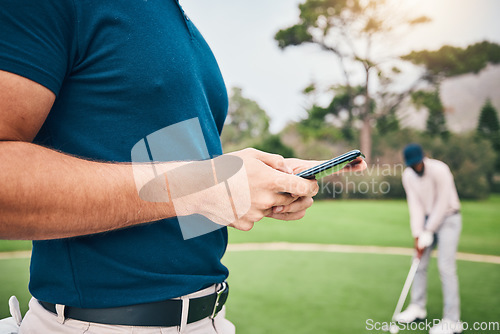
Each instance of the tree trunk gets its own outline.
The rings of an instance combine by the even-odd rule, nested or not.
[[[369,86],[370,68],[367,64],[365,67],[366,74],[365,91],[365,104],[363,113],[362,118],[362,127],[360,135],[360,146],[361,152],[365,155],[365,159],[368,164],[371,159],[372,138],[371,137],[372,130],[371,125],[371,100],[369,92]]]
[[[370,163],[371,159],[371,151],[372,145],[371,134],[372,130],[371,123],[371,119],[369,115],[364,115],[363,120],[360,136],[360,148],[361,152],[365,155],[365,159],[367,163]]]

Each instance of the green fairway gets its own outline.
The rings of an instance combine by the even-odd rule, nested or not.
[[[310,252],[272,251],[251,251],[247,252],[228,252],[223,260],[231,272],[229,280],[231,291],[228,306],[228,318],[236,324],[239,334],[280,333],[337,333],[341,334],[380,332],[366,330],[367,321],[385,322],[390,320],[410,265],[410,258],[406,256],[361,254],[345,254]],[[500,265],[475,263],[458,261],[462,303],[462,320],[468,323],[500,321],[499,315],[500,303],[498,299],[500,275]],[[18,260],[0,260],[1,272],[8,272],[0,290],[0,317],[8,315],[7,300],[11,294],[16,294],[20,300],[24,314],[30,297],[26,289],[28,278],[28,259]],[[432,259],[429,274],[429,318],[441,318],[442,303],[440,286],[435,259]],[[412,331],[412,333],[425,333],[422,331]],[[495,333],[493,330],[480,333]]]
[[[29,299],[31,298],[28,290],[29,272],[29,259],[9,259],[7,260],[0,260],[0,319],[9,316],[8,300],[12,295],[16,295],[19,300],[23,315],[27,311]]]
[[[413,243],[410,232],[407,204],[402,200],[330,200],[316,202],[308,211],[305,217],[299,221],[284,222],[271,219],[265,219],[255,224],[254,228],[249,232],[244,232],[233,229],[229,229],[230,236],[229,243],[283,241],[309,243],[326,243],[356,245],[367,245],[412,247]],[[496,195],[485,201],[462,201],[463,229],[458,251],[482,254],[500,255],[500,196]],[[29,241],[0,241],[0,251],[6,251],[30,249],[31,245]]]
[[[237,325],[238,334],[253,333],[346,333],[372,332],[365,329],[368,319],[378,322],[389,321],[410,266],[409,256],[283,251],[259,251],[237,252],[227,252],[223,261],[230,270],[231,296],[228,303],[228,317]],[[412,247],[406,201],[339,200],[316,202],[303,220],[296,222],[280,222],[268,219],[258,222],[251,232],[243,232],[230,229],[230,243],[288,241],[286,242]],[[500,322],[500,304],[500,265],[458,261],[462,303],[462,320],[470,323],[486,321]],[[462,202],[464,224],[459,251],[500,256],[500,196],[495,196],[486,201]],[[0,261],[0,317],[8,316],[7,299],[14,294],[19,297],[23,313],[27,310],[27,304],[30,297],[27,290],[29,259],[9,259]],[[441,318],[442,299],[435,259],[432,259],[429,275],[429,318]],[[22,241],[0,241],[0,251],[28,250],[31,243]],[[469,331],[465,333],[494,333],[494,331]]]
[[[21,241],[13,240],[0,240],[0,252],[14,251],[25,250],[30,250],[31,248],[31,241],[27,241],[25,240]]]
[[[287,222],[265,219],[257,223],[249,233],[230,229],[230,243],[283,241],[305,243],[323,243],[357,245],[366,245],[412,247],[413,243],[409,225],[409,216],[406,202],[401,200],[333,200],[329,201],[319,201],[310,208],[302,220],[294,222]],[[482,254],[500,255],[500,196],[493,196],[487,201],[466,201],[462,202],[463,229],[458,251]]]
[[[321,253],[285,252],[280,251],[272,252],[253,251],[249,252],[229,252],[224,259],[231,272],[229,280],[232,290],[228,305],[228,317],[236,324],[239,334],[278,333],[351,333],[370,332],[366,329],[366,322],[369,318],[376,322],[386,322],[390,320],[410,266],[410,258],[406,256]],[[458,261],[462,303],[462,320],[469,323],[488,321],[500,321],[499,315],[500,303],[498,299],[500,275],[500,266]],[[442,315],[441,289],[436,266],[436,260],[432,259],[429,272],[429,295],[428,310],[430,319],[440,319]],[[480,333],[494,333],[492,330]],[[411,333],[424,333],[422,330]]]

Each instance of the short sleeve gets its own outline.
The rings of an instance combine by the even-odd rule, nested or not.
[[[44,86],[57,95],[65,77],[70,70],[75,55],[76,45],[76,20],[74,6],[71,0],[0,0],[0,70],[10,72],[30,79]]]

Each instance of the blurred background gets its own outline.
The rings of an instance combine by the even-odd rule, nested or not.
[[[500,333],[500,126],[498,122],[500,102],[500,0],[304,0],[204,1],[184,0],[180,3],[211,46],[226,81],[230,97],[229,114],[222,136],[225,153],[250,146],[289,157],[328,159],[352,149],[360,148],[367,155],[368,169],[359,175],[345,174],[322,179],[316,202],[300,222],[281,222],[263,219],[249,233],[230,229],[230,244],[223,260],[230,270],[231,297],[227,303],[228,318],[236,324],[238,333],[338,333],[383,332],[369,327],[368,323],[389,322],[411,263],[412,243],[407,206],[401,180],[403,165],[401,150],[410,142],[421,143],[428,156],[444,161],[450,166],[462,202],[463,226],[458,258],[463,320],[471,327],[466,333]],[[30,242],[0,241],[0,317],[8,316],[7,298],[13,294],[18,295],[24,313],[30,296],[27,290]],[[429,269],[429,319],[441,319],[442,300],[439,276],[434,258]],[[406,332],[427,333],[423,329]],[[475,323],[483,327],[472,330]]]
[[[217,58],[230,93],[229,115],[222,137],[225,152],[251,146],[288,156],[325,160],[352,148],[361,148],[370,164],[401,164],[401,149],[410,141],[422,142],[429,155],[447,162],[456,174],[457,186],[462,197],[485,198],[496,187],[495,171],[499,170],[500,139],[498,135],[498,112],[500,105],[500,23],[497,18],[500,8],[500,2],[493,0],[452,0],[300,1],[286,0],[241,2],[216,0],[209,3],[182,1],[186,12],[205,36]],[[386,180],[391,183],[391,191],[383,196],[404,197],[397,173],[386,173]],[[357,194],[361,197],[375,197],[373,193]]]

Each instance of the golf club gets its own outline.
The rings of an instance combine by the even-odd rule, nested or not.
[[[407,277],[398,301],[394,312],[392,318],[392,322],[394,322],[396,316],[401,312],[409,291],[414,279],[417,270],[420,263],[420,257],[415,256],[413,260]],[[394,334],[398,333],[399,329],[398,325],[392,324],[389,329],[390,333]]]

